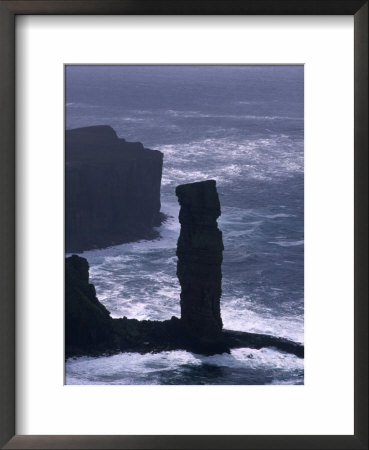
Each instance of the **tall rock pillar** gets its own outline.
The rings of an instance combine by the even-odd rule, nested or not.
[[[203,341],[211,341],[219,337],[222,329],[222,323],[220,311],[221,283],[222,277],[221,269],[223,245],[222,234],[217,225],[217,219],[221,213],[219,200],[215,180],[207,181],[181,185],[176,188],[176,194],[181,207],[179,215],[181,230],[177,245],[177,254],[178,258],[177,273],[181,287],[181,318],[182,324],[188,334]]]

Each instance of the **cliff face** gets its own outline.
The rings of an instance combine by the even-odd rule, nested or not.
[[[98,301],[94,285],[89,283],[89,266],[87,260],[76,255],[73,255],[65,260],[65,343],[68,350],[76,348],[90,349],[95,351],[104,350],[108,348],[114,347],[113,321],[107,309]]]
[[[121,351],[133,351],[143,353],[153,351],[160,351],[168,349],[176,349],[181,346],[179,319],[173,318],[164,322],[150,321],[139,321],[135,319],[120,318],[112,319],[109,312],[97,298],[94,285],[89,283],[89,265],[86,259],[75,254],[65,259],[65,356],[69,356],[86,354],[97,355],[104,353],[115,353]]]
[[[77,252],[156,236],[152,226],[160,225],[160,189],[162,172],[163,156],[161,152],[147,149],[140,143],[131,143],[118,138],[114,130],[108,125],[66,130],[65,141],[66,169],[65,182],[65,210],[66,222],[65,226],[66,252]]]
[[[221,232],[218,228],[216,219],[221,215],[219,200],[214,179],[208,181],[181,185],[176,188],[176,194],[181,207],[179,217],[181,228],[177,246],[177,254],[178,258],[177,273],[181,287],[181,320],[184,327],[191,336],[204,340],[212,340],[221,334],[222,324],[220,309],[221,285],[222,276],[221,269],[223,245]]]

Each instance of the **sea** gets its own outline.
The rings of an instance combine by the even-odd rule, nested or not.
[[[132,142],[140,141],[148,148],[160,150],[164,155],[161,195],[161,210],[168,218],[158,229],[160,238],[149,241],[145,240],[81,253],[88,260],[90,267],[90,282],[95,285],[97,296],[115,318],[124,316],[138,319],[163,320],[180,315],[180,287],[176,274],[176,245],[180,229],[178,218],[179,207],[174,188],[180,184],[215,178],[222,211],[217,223],[223,234],[224,250],[223,254],[221,312],[224,328],[281,336],[300,343],[304,343],[304,67],[299,65],[68,65],[65,74],[65,124],[67,129],[96,125],[110,125],[120,137]],[[184,351],[174,351],[151,354],[125,353],[95,357],[78,357],[66,359],[65,384],[235,385],[304,384],[304,360],[273,348],[253,349],[234,349],[228,354],[205,356]]]

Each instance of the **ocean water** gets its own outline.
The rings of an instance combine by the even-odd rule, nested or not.
[[[217,224],[223,233],[224,249],[221,309],[224,328],[270,334],[304,343],[304,79],[303,66],[66,66],[66,128],[105,124],[112,126],[119,136],[129,141],[141,141],[146,147],[163,151],[164,161],[161,193],[162,211],[169,216],[159,229],[161,239],[137,242],[81,253],[89,261],[91,282],[95,285],[98,297],[115,317],[161,320],[180,315],[179,298],[180,288],[176,274],[176,243],[179,234],[178,205],[174,188],[179,184],[209,179],[216,179],[222,212]],[[128,352],[112,356],[69,358],[66,363],[66,384],[304,384],[304,360],[273,349],[252,350],[245,348],[234,350],[229,354],[206,357],[182,351],[142,355]]]

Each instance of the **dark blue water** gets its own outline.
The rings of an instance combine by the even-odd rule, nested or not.
[[[225,328],[268,333],[303,342],[304,286],[304,112],[303,95],[304,83],[302,66],[68,66],[66,72],[66,128],[103,124],[111,125],[119,136],[131,141],[140,141],[147,147],[161,150],[164,154],[162,189],[162,211],[173,217],[160,228],[161,240],[135,243],[84,253],[91,265],[91,277],[100,298],[115,317],[125,316],[143,319],[166,319],[179,314],[179,287],[176,275],[175,247],[179,232],[177,200],[173,191],[178,184],[216,178],[222,209],[219,226],[223,232],[224,245],[222,315]],[[242,349],[228,354],[208,358],[183,352],[172,352],[155,355],[124,354],[104,358],[80,358],[67,361],[67,383],[138,384],[303,384],[303,360],[271,349],[258,350]]]

